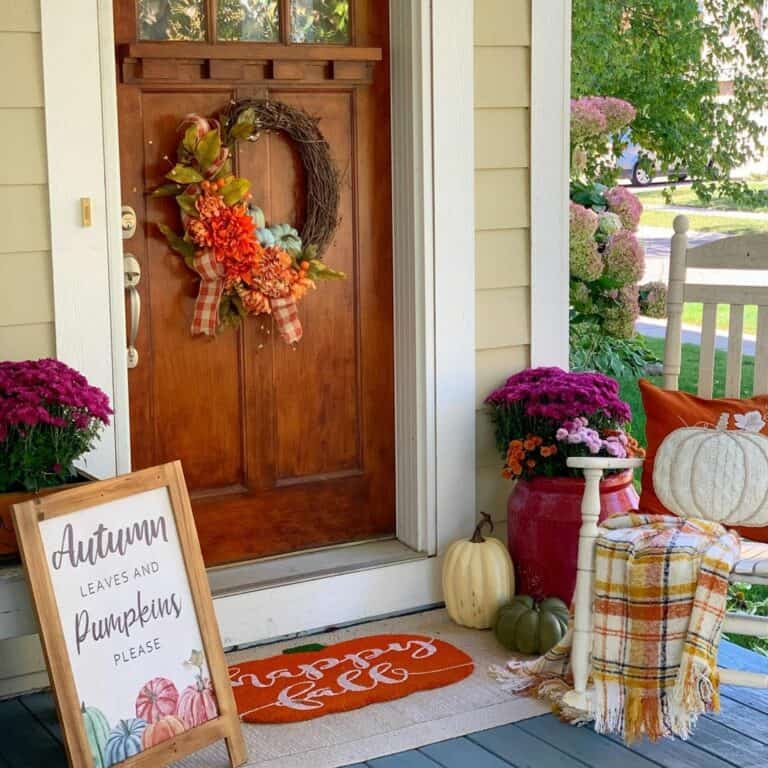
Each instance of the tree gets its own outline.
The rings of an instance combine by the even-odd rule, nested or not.
[[[763,0],[573,0],[572,96],[597,95],[620,97],[635,105],[638,113],[632,127],[633,140],[665,162],[686,168],[698,193],[706,199],[718,189],[732,194],[745,187],[728,180],[729,171],[762,152],[766,137],[758,119],[768,97],[768,46],[763,38]],[[719,81],[732,81],[732,95],[721,96]]]

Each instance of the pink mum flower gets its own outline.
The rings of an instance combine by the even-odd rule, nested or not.
[[[638,227],[643,208],[642,204],[637,197],[624,187],[617,186],[612,188],[605,193],[605,198],[608,204],[608,209],[619,216],[625,228],[634,232]]]

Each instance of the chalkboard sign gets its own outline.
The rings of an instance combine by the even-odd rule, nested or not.
[[[166,765],[219,739],[225,739],[232,766],[245,762],[246,754],[180,462],[176,462],[105,481],[92,483],[14,506],[14,522],[35,607],[71,768],[106,768],[115,764],[129,768]]]

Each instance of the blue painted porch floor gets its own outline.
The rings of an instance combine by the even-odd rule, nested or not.
[[[628,748],[617,741],[597,734],[589,727],[576,728],[562,723],[552,715],[543,715],[402,753],[370,760],[346,768],[504,768],[511,765],[520,768],[641,768],[724,768],[756,766],[768,768],[768,691],[722,686],[722,712],[717,716],[706,716],[700,719],[695,735],[689,742],[667,740],[654,745],[645,742]],[[0,702],[0,768],[65,768],[66,761],[61,743],[61,734],[52,699],[48,693],[38,693]],[[719,659],[722,666],[768,673],[768,659],[723,641]]]

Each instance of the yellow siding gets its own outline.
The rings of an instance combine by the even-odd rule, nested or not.
[[[497,522],[505,519],[509,484],[500,477],[500,459],[494,443],[492,426],[482,408],[483,397],[507,376],[528,366],[530,359],[530,117],[530,26],[531,0],[475,0],[475,169],[476,237],[476,357],[477,415],[476,424],[477,508],[490,513]]]
[[[39,0],[13,0],[0,17],[0,276],[0,359],[22,359],[53,355],[55,348],[54,337],[45,133],[39,11]]]

